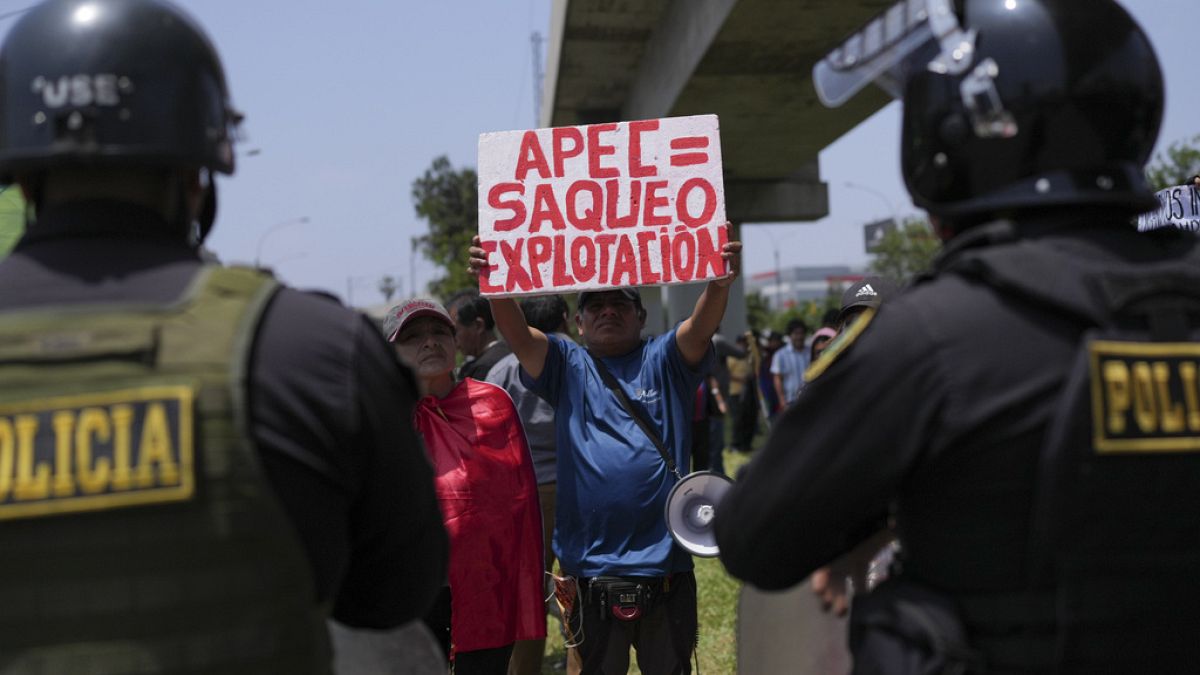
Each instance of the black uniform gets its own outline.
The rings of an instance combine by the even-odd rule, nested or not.
[[[971,643],[987,653],[991,633],[1013,628],[1014,616],[1001,619],[972,611],[992,598],[1011,598],[1053,585],[1032,570],[1031,531],[1043,444],[1073,367],[1082,332],[1092,323],[1067,307],[1020,292],[1022,278],[1067,303],[1093,275],[1128,273],[1152,278],[1166,268],[1200,270],[1200,247],[1194,237],[1180,233],[1138,234],[1123,219],[1062,221],[1029,219],[1019,225],[1001,224],[993,230],[1021,233],[1022,239],[991,241],[983,230],[957,238],[948,248],[935,274],[883,306],[860,336],[809,386],[799,401],[780,418],[762,455],[749,465],[719,511],[716,528],[722,559],[732,574],[767,589],[790,587],[885,525],[891,507],[903,548],[902,578],[959,598]],[[993,666],[1036,669],[1054,658],[1051,650],[1019,664],[999,649],[990,655]],[[1038,260],[1042,255],[1053,264],[1007,269],[1001,260]]]
[[[319,603],[332,605],[332,616],[351,627],[388,628],[421,616],[444,581],[448,544],[433,491],[432,472],[410,421],[415,392],[410,377],[369,320],[326,298],[285,288],[277,293],[266,310],[254,342],[248,389],[251,429],[266,474],[297,531],[313,568]],[[181,296],[203,264],[195,250],[162,234],[169,230],[156,214],[134,207],[104,201],[56,208],[43,213],[10,257],[0,264],[0,311],[51,305],[124,302],[167,303]]]
[[[458,377],[461,380],[469,377],[481,381],[485,381],[489,372],[501,359],[512,353],[511,348],[503,341],[496,341],[488,347],[477,357],[463,364],[459,370]]]

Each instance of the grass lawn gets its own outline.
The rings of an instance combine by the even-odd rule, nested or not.
[[[698,590],[699,644],[697,655],[700,675],[729,675],[736,672],[736,606],[741,583],[728,576],[717,558],[695,558],[695,569]],[[561,637],[557,630],[557,622],[551,619],[548,627],[550,635],[542,671],[543,675],[554,675],[565,671],[555,670],[555,664],[562,664],[565,653]],[[748,460],[748,456],[726,451],[724,455],[726,472],[732,476]],[[630,673],[641,673],[632,656]]]

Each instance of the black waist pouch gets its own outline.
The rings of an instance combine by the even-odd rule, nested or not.
[[[855,596],[849,621],[849,646],[854,658],[853,675],[965,675],[983,673],[982,658],[967,645],[965,630],[956,605],[951,598],[918,584],[900,578],[888,580],[868,593]]]
[[[601,614],[625,621],[632,621],[640,618],[652,608],[655,602],[665,592],[663,579],[651,578],[631,578],[602,576],[591,579],[589,585],[592,598],[608,611]]]

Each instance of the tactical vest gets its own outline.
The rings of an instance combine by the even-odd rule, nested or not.
[[[165,306],[129,305],[58,306],[0,313],[0,673],[287,673],[330,673],[325,612],[317,605],[311,569],[294,531],[263,474],[247,428],[245,399],[248,358],[260,316],[278,285],[252,270],[204,267],[180,301]]]
[[[1134,673],[1193,671],[1200,660],[1200,374],[1200,255],[1194,246],[1190,254],[1171,261],[1079,270],[1069,254],[1016,241],[1010,246],[988,247],[959,254],[946,271],[982,281],[1008,297],[1077,321],[1081,330],[1077,355],[1045,437],[1036,479],[1029,551],[1032,574],[1026,594],[956,597],[973,647],[981,653],[988,672]]]

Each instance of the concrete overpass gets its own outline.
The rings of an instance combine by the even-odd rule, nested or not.
[[[809,221],[828,215],[827,185],[821,181],[817,153],[887,103],[887,96],[873,88],[838,110],[827,109],[818,101],[811,82],[811,67],[848,35],[893,3],[886,0],[553,0],[541,121],[543,127],[713,113],[720,117],[727,213],[733,224]],[[702,285],[665,288],[661,306],[652,292],[644,295],[653,318],[647,328],[657,332],[689,314]],[[722,331],[729,335],[744,330],[744,300],[739,281]],[[745,257],[767,254],[762,251],[745,251]]]

